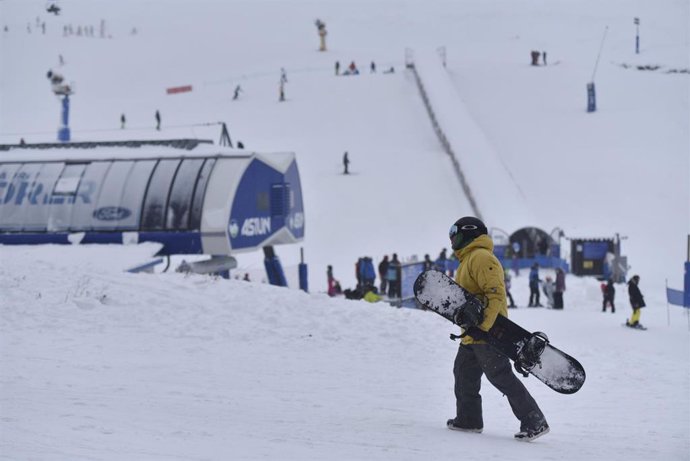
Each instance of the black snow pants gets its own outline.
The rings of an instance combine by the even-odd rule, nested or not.
[[[482,375],[485,373],[490,383],[507,397],[512,410],[517,419],[521,422],[520,430],[534,428],[545,422],[545,418],[534,399],[513,372],[509,359],[501,355],[486,344],[460,345],[454,366],[456,406],[456,419],[463,427],[474,428],[483,428],[482,403],[480,392]]]

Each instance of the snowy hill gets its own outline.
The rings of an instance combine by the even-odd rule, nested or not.
[[[450,432],[443,425],[454,412],[452,366],[457,345],[447,338],[453,326],[430,312],[336,299],[260,284],[175,274],[135,275],[122,273],[123,268],[152,249],[148,247],[52,247],[42,248],[4,248],[0,279],[3,286],[3,304],[0,318],[2,371],[0,378],[0,454],[3,459],[107,460],[210,459],[332,459],[391,460],[449,459],[466,452],[479,459],[584,459],[598,460],[687,459],[690,378],[686,318],[674,308],[669,329],[661,300],[652,298],[642,315],[649,331],[636,331],[620,326],[629,312],[622,295],[615,315],[600,313],[598,291],[584,280],[571,281],[564,311],[523,308],[511,311],[512,318],[529,329],[547,331],[553,342],[581,360],[588,373],[584,387],[576,395],[558,395],[532,377],[524,381],[548,418],[553,432],[531,445],[512,440],[518,426],[504,397],[486,382],[483,389],[485,430],[481,435]],[[519,287],[514,293],[517,300],[526,299],[528,290]]]
[[[174,274],[132,275],[122,271],[149,258],[154,247],[0,247],[0,459],[447,459],[469,453],[481,459],[689,459],[690,447],[690,357],[688,320],[680,307],[666,310],[664,285],[681,287],[690,217],[690,76],[667,71],[690,68],[688,1],[472,2],[411,1],[349,2],[336,1],[126,2],[60,1],[61,16],[47,15],[44,2],[2,0],[0,12],[0,143],[54,141],[60,111],[44,73],[58,67],[75,86],[71,122],[74,140],[195,136],[217,140],[219,130],[202,124],[226,120],[233,138],[258,151],[296,151],[303,183],[307,228],[304,244],[312,295],[268,286]],[[448,225],[471,209],[431,126],[412,74],[404,69],[406,47],[420,53],[446,47],[447,73],[420,72],[431,89],[445,78],[447,99],[457,101],[515,183],[508,186],[487,170],[481,194],[499,199],[517,188],[536,224],[548,231],[559,226],[570,237],[626,235],[623,246],[649,305],[641,314],[647,333],[620,328],[629,312],[623,285],[618,291],[616,315],[601,314],[598,282],[569,276],[564,311],[517,309],[510,317],[530,330],[547,331],[553,342],[581,360],[589,374],[583,390],[571,396],[559,396],[532,378],[524,381],[548,417],[553,432],[531,445],[512,441],[517,425],[504,398],[484,383],[485,431],[481,436],[450,433],[443,424],[453,413],[452,364],[457,345],[447,339],[452,326],[428,313],[325,297],[325,267],[331,263],[345,288],[354,284],[354,261],[363,255],[435,256],[447,244]],[[599,111],[587,115],[585,84],[590,81],[606,25],[608,30],[596,76]],[[261,280],[261,254],[241,254],[239,271]],[[275,248],[289,272],[299,260],[299,246]],[[441,120],[462,147],[467,128],[450,115]],[[316,17],[327,23],[329,52],[317,52]],[[335,77],[334,62],[358,62],[361,76]],[[526,276],[513,278],[513,295],[522,306],[527,298]],[[64,35],[65,26],[94,26],[96,37]],[[547,50],[548,66],[529,66],[530,50]],[[641,54],[635,55],[633,17],[641,17]],[[277,102],[281,66],[287,70],[286,102]],[[499,215],[486,224],[513,232],[513,224]],[[343,151],[350,152],[352,176],[340,175]],[[166,87],[192,84],[192,93],[168,96]],[[159,109],[164,129],[155,131],[153,115]],[[637,71],[635,65],[659,65],[658,71]],[[244,89],[238,101],[231,100],[237,84]],[[121,113],[127,113],[127,129],[118,127]],[[378,64],[376,75],[367,70],[371,60]],[[394,65],[394,75],[380,72]]]

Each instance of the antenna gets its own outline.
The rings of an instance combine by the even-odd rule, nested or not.
[[[605,29],[602,39],[598,55],[595,64],[591,80],[591,82],[593,82],[598,66],[603,47],[607,33],[608,29],[608,26],[606,26]]]

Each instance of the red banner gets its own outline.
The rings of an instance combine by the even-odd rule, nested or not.
[[[187,85],[185,86],[174,87],[168,88],[166,89],[167,94],[174,94],[187,92],[191,92],[192,91],[192,87],[191,85]]]

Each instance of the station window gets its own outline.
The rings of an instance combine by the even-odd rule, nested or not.
[[[187,159],[183,160],[176,173],[170,194],[167,208],[166,223],[166,228],[173,230],[185,230],[189,229],[190,214],[194,191],[200,169],[204,161],[203,159]]]
[[[121,201],[124,194],[124,189],[128,177],[130,176],[134,162],[132,161],[117,160],[113,162],[107,174],[103,180],[95,209],[94,208],[92,228],[101,230],[110,229],[119,229],[123,220],[131,214],[131,210],[125,208],[121,206]]]
[[[150,180],[146,193],[141,223],[142,230],[162,230],[165,226],[165,214],[167,207],[171,188],[174,176],[180,163],[180,159],[171,159],[169,160],[160,160],[157,165]]]
[[[196,183],[192,203],[189,229],[198,230],[201,228],[201,222],[203,206],[206,190],[210,177],[212,171],[215,164],[216,159],[206,159],[200,171]]]
[[[289,213],[291,206],[291,195],[290,184],[286,183],[276,183],[271,185],[271,201],[270,199],[271,216],[277,217],[286,215]]]
[[[156,164],[156,160],[137,160],[127,177],[123,190],[123,194],[120,203],[121,207],[131,210],[131,214],[126,218],[118,222],[118,229],[138,230],[143,207],[145,193],[152,171]]]
[[[93,162],[86,165],[74,196],[69,229],[74,231],[91,230],[93,219],[93,214],[97,204],[104,178],[110,168],[112,162],[107,161],[103,162]]]
[[[76,195],[81,178],[87,164],[66,164],[57,182],[53,191],[53,196],[59,195],[68,196],[72,196]]]
[[[270,197],[268,192],[258,192],[257,197],[257,210],[262,211],[269,211],[270,207]]]

